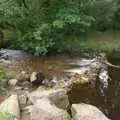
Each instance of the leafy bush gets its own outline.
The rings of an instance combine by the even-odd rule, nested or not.
[[[42,24],[42,25],[35,28],[34,31],[31,32],[31,31],[24,35],[22,39],[21,41],[20,39],[22,49],[31,53],[35,53],[35,55],[40,55],[40,54],[44,55],[49,52],[50,52],[51,47],[53,47],[55,43],[54,43],[53,39],[51,26],[48,24]]]

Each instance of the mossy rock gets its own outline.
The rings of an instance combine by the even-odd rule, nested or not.
[[[14,120],[14,117],[7,113],[1,112],[0,113],[0,120]]]

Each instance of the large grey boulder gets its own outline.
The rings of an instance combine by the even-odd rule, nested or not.
[[[51,103],[62,109],[67,109],[69,106],[69,102],[67,94],[67,91],[63,89],[47,89],[42,86],[40,87],[36,90],[30,93],[28,96],[31,103],[34,104],[36,101],[37,100],[44,98],[48,99]]]
[[[49,100],[45,98],[37,100],[35,104],[34,105],[30,107],[31,120],[70,120],[70,117],[68,113],[64,110],[56,107],[55,105],[51,104]]]
[[[72,114],[73,120],[111,120],[109,119],[96,107],[95,106],[82,103],[80,104],[72,104],[71,110]]]
[[[19,119],[20,117],[20,110],[18,100],[18,96],[16,95],[11,95],[11,96],[0,104],[0,112],[7,113]]]

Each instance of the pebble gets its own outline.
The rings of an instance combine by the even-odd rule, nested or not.
[[[12,86],[15,86],[18,82],[18,80],[16,79],[13,79],[9,80],[8,84]]]

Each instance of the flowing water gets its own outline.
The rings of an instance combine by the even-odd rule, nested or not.
[[[120,69],[114,68],[109,67],[108,70],[109,70],[109,74],[111,78],[111,81],[109,81],[109,85],[107,90],[106,91],[104,96],[102,95],[101,95],[100,91],[99,86],[96,85],[96,87],[89,85],[84,85],[80,87],[76,87],[72,89],[72,90],[69,94],[69,96],[71,104],[74,103],[80,103],[82,102],[94,105],[96,106],[107,115],[110,119],[115,120],[120,120]],[[113,64],[120,65],[120,58],[110,58],[109,61]]]
[[[102,96],[100,92],[99,85],[96,85],[96,86],[88,84],[74,87],[70,93],[69,91],[69,97],[71,104],[74,103],[80,103],[82,102],[91,104],[96,106],[106,114],[110,119],[115,120],[120,120],[120,69],[113,68],[109,68],[109,73],[112,80],[110,82],[109,80],[109,85],[107,90],[106,91],[104,96]],[[29,73],[31,73],[35,71],[43,71],[45,75],[47,78],[51,76],[57,76],[58,78],[66,76],[65,75],[64,70],[67,69],[73,68],[77,68],[79,67],[74,65],[68,64],[71,62],[79,58],[79,57],[74,58],[74,57],[59,55],[60,56],[47,57],[46,59],[45,57],[41,58],[36,57],[20,62],[19,60],[19,64],[15,64],[11,67],[11,71],[13,71],[14,75],[16,75],[20,73],[22,71],[26,71]],[[118,58],[110,58],[109,61],[114,64],[120,65],[120,59]]]
[[[73,68],[77,69],[78,67],[79,66],[75,65],[70,64],[70,63],[80,59],[79,57],[75,57],[75,58],[71,56],[63,55],[57,55],[55,56],[39,57],[31,57],[27,59],[18,61],[13,63],[8,70],[9,70],[10,74],[12,74],[12,76],[16,76],[22,72],[23,71],[24,71],[29,74],[31,74],[33,72],[41,72],[39,71],[43,72],[46,78],[47,79],[53,77],[57,77],[57,79],[61,79],[65,77],[66,75],[65,71],[64,70],[72,69]]]

